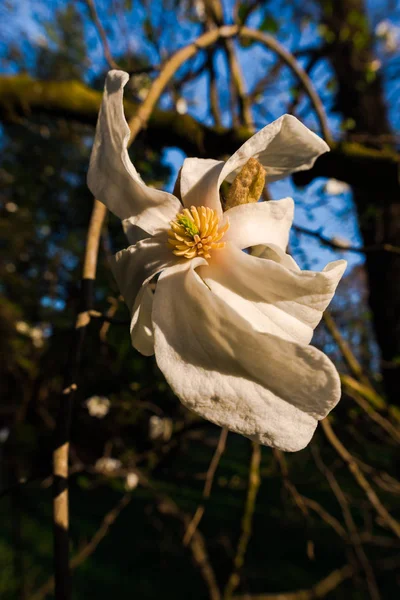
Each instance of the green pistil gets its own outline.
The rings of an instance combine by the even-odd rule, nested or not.
[[[199,233],[199,230],[194,222],[190,218],[185,215],[179,215],[177,218],[177,222],[185,229],[186,233],[192,237],[192,238]]]

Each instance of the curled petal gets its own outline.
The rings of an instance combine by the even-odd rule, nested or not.
[[[314,329],[322,318],[322,314],[331,300],[341,277],[346,267],[346,261],[342,260],[329,263],[322,272],[291,270],[273,260],[250,256],[229,243],[224,252],[219,253],[207,268],[200,268],[198,272],[210,289],[250,323],[258,331],[269,333],[306,345],[311,341]]]
[[[180,179],[180,188],[182,200],[185,207],[190,208],[190,206],[206,206],[216,211],[219,217],[222,215],[222,209],[218,191],[219,187],[219,176],[225,162],[211,159],[187,158],[184,162],[182,167]]]
[[[225,179],[232,183],[235,176],[250,158],[254,157],[262,164],[266,172],[267,181],[272,182],[286,177],[295,172],[311,168],[318,157],[329,150],[329,146],[292,115],[284,115],[262,129],[250,138],[224,163],[217,161],[192,158],[185,160],[181,174],[181,188],[182,196],[185,206],[204,204],[215,210],[220,207],[219,190],[220,186]]]
[[[160,276],[154,298],[153,315],[156,360],[171,387],[186,406],[206,419],[265,444],[289,451],[299,450],[309,443],[319,419],[323,418],[340,399],[340,382],[336,369],[328,358],[315,348],[294,343],[271,334],[261,333],[249,327],[248,322],[225,302],[211,291],[194,270],[197,263],[193,261],[167,270]]]
[[[136,297],[136,300],[132,309],[132,316],[130,329],[132,344],[135,349],[145,356],[152,356],[154,353],[154,332],[152,323],[153,293],[150,288],[149,284],[144,284]]]
[[[256,158],[265,168],[267,181],[272,182],[282,179],[295,172],[311,168],[318,157],[329,150],[329,146],[319,137],[312,132],[295,117],[286,114],[269,124],[254,135],[237,150],[225,164],[220,174],[220,183],[225,179],[232,181],[234,177],[248,160],[252,157]]]
[[[290,270],[298,272],[301,270],[291,255],[287,254],[284,250],[277,245],[273,244],[266,245],[260,244],[261,245],[256,245],[251,248],[251,255],[259,258],[271,260],[280,264]]]
[[[178,199],[171,194],[148,187],[143,181],[132,164],[129,157],[127,147],[130,135],[130,131],[124,115],[123,106],[123,89],[129,79],[129,75],[121,71],[113,70],[108,73],[106,80],[102,104],[99,115],[91,157],[87,181],[88,185],[94,196],[104,203],[110,211],[117,215],[121,220],[130,219],[131,224],[136,225],[152,235],[156,232],[167,228],[170,221],[180,209],[181,205]]]
[[[289,233],[292,224],[294,211],[294,202],[290,197],[277,201],[263,202],[243,205],[235,207],[224,213],[224,219],[229,221],[230,226],[224,237],[224,241],[229,241],[237,247],[242,249],[259,244],[273,244],[285,251],[288,245]]]
[[[167,247],[166,236],[161,235],[151,238],[147,238],[117,253],[111,263],[111,267],[119,288],[130,311],[132,317],[131,326],[132,345],[144,355],[150,355],[154,353],[151,314],[153,299],[153,295],[147,284],[158,272],[177,263],[177,259]]]

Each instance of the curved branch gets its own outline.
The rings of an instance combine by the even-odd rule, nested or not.
[[[334,143],[330,132],[324,107],[320,98],[315,90],[310,78],[306,72],[301,66],[292,53],[288,51],[272,36],[259,31],[245,27],[240,29],[240,36],[254,40],[262,44],[277,54],[293,72],[299,80],[310,99],[319,121],[322,134],[325,140],[330,145]]]
[[[91,89],[81,82],[75,80],[66,82],[38,80],[24,74],[0,77],[0,119],[6,123],[23,123],[21,118],[28,118],[35,114],[44,113],[94,126],[96,122],[102,96],[101,92]],[[332,144],[331,151],[319,157],[311,170],[298,173],[293,176],[295,183],[304,186],[317,177],[334,177],[354,186],[380,191],[384,180],[386,191],[399,191],[398,175],[400,156],[394,152],[383,149],[369,148],[357,143],[344,142]],[[147,125],[147,131],[151,139],[152,146],[158,148],[173,146],[179,147],[190,156],[218,158],[226,154],[231,154],[251,136],[252,132],[244,128],[228,129],[220,127],[207,127],[189,115],[180,115],[175,112],[154,108]],[[135,114],[138,105],[133,102],[125,99],[124,104],[125,113],[128,120]]]
[[[332,572],[326,577],[309,589],[299,590],[292,592],[272,594],[248,595],[234,596],[234,600],[314,600],[318,598],[323,598],[340,585],[344,581],[350,578],[353,574],[352,566],[346,565],[345,566]]]

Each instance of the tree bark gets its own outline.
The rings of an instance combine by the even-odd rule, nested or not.
[[[327,33],[330,61],[335,72],[338,84],[335,107],[346,119],[351,119],[354,123],[353,133],[366,134],[371,140],[375,137],[391,133],[384,96],[381,75],[370,67],[374,58],[372,36],[368,22],[364,0],[319,0],[322,11],[322,17]],[[369,281],[369,299],[376,336],[381,352],[383,384],[390,403],[400,403],[400,315],[400,256],[382,253],[366,254],[366,265]],[[361,178],[352,183],[356,207],[358,212],[360,229],[365,245],[389,243],[395,245],[400,245],[400,189],[398,175],[388,180],[383,172],[377,177],[366,169]],[[380,147],[370,142],[369,148]]]

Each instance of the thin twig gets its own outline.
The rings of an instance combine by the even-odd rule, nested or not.
[[[221,595],[213,568],[209,559],[204,538],[197,529],[192,536],[189,546],[195,564],[198,568],[208,590],[210,600],[221,600]],[[155,496],[157,503],[157,507],[160,513],[165,515],[169,515],[177,519],[187,528],[190,522],[190,517],[180,509],[174,501],[164,493],[156,490],[148,478],[141,471],[137,470],[139,478],[140,484],[151,492]]]
[[[303,589],[292,592],[288,592],[273,594],[263,594],[253,595],[247,594],[234,596],[233,600],[312,600],[324,598],[331,592],[337,588],[341,583],[354,575],[355,571],[350,565],[346,565],[341,568],[333,571],[326,577],[309,589]],[[400,563],[398,555],[375,562],[376,566],[380,571],[397,570]]]
[[[259,444],[253,442],[252,454],[250,463],[247,495],[242,522],[241,532],[236,552],[233,563],[233,570],[229,578],[224,591],[224,600],[230,600],[234,592],[237,588],[240,582],[241,572],[243,566],[248,544],[252,533],[252,526],[258,491],[260,484],[260,473],[261,449]]]
[[[81,357],[87,326],[90,321],[89,312],[92,306],[93,286],[95,277],[100,236],[106,212],[106,207],[95,199],[87,236],[81,290],[80,306],[76,321],[73,342],[70,349],[70,354],[64,377],[64,382],[57,420],[55,449],[53,453],[53,505],[54,551],[55,595],[57,600],[69,600],[72,593],[69,560],[68,459],[69,453],[69,440],[73,401],[76,390]]]
[[[380,596],[374,573],[363,547],[358,529],[353,518],[347,499],[338,482],[330,469],[323,462],[316,445],[311,444],[311,451],[318,469],[324,474],[329,484],[341,507],[343,515],[349,534],[348,540],[352,543],[354,550],[359,562],[365,573],[369,591],[372,599],[379,600]]]
[[[340,377],[342,385],[346,388],[346,392],[351,391],[355,392],[365,399],[376,408],[380,410],[383,410],[387,408],[387,404],[384,398],[372,387],[370,383],[366,384],[362,383],[349,375],[340,373]]]
[[[400,443],[400,430],[393,425],[390,421],[377,412],[361,395],[347,387],[346,394],[355,401],[366,414],[387,433],[398,443]]]
[[[210,497],[212,487],[215,474],[222,455],[225,449],[228,432],[227,428],[222,428],[216,449],[207,472],[203,493],[203,499],[205,500]],[[183,543],[185,546],[189,544],[193,535],[197,528],[205,512],[205,504],[201,503],[198,507],[185,532],[183,539]]]
[[[110,528],[124,508],[128,505],[131,500],[131,494],[126,493],[113,509],[106,514],[99,528],[87,544],[82,547],[71,559],[71,569],[75,569],[80,565],[95,551],[99,544],[107,534]],[[41,600],[54,591],[55,578],[51,577],[31,596],[30,600]]]
[[[300,65],[292,53],[288,51],[272,36],[257,30],[250,29],[244,26],[240,30],[240,37],[249,38],[262,44],[280,56],[285,63],[292,71],[300,81],[309,97],[317,116],[323,137],[329,145],[333,144],[333,140],[331,135],[325,110],[321,100],[313,85],[312,81],[304,69]]]
[[[279,464],[283,481],[285,487],[304,516],[308,516],[308,511],[305,503],[301,494],[300,494],[295,486],[291,481],[289,477],[289,471],[285,457],[282,451],[274,448],[273,453]]]
[[[329,332],[336,343],[351,373],[358,379],[367,385],[370,385],[368,378],[364,374],[361,365],[355,356],[347,342],[341,334],[334,320],[329,311],[326,310],[323,315],[323,320]]]
[[[302,500],[305,506],[319,515],[323,521],[325,521],[328,525],[332,527],[341,538],[346,539],[348,536],[346,531],[338,520],[326,510],[323,506],[313,499],[303,496],[302,495]]]
[[[321,423],[324,432],[328,440],[347,465],[349,469],[359,486],[362,488],[375,511],[386,525],[387,527],[391,529],[396,536],[400,538],[400,523],[395,519],[391,515],[381,502],[377,495],[368,482],[354,458],[337,437],[332,428],[327,418],[321,421]]]
[[[84,0],[89,10],[90,14],[99,36],[102,44],[105,57],[108,64],[111,69],[118,69],[120,68],[113,58],[110,49],[105,31],[102,25],[98,15],[94,0]]]
[[[233,600],[314,600],[318,598],[323,598],[340,585],[344,581],[350,578],[353,574],[353,570],[350,565],[346,565],[341,568],[333,571],[326,577],[309,589],[298,590],[294,592],[288,592],[275,594],[243,595],[234,596]]]
[[[345,243],[335,242],[335,240],[325,236],[318,231],[314,231],[295,224],[291,226],[293,230],[305,235],[317,238],[325,246],[344,252],[349,252],[366,254],[367,253],[386,252],[400,255],[400,247],[385,243],[366,246],[355,246]]]

